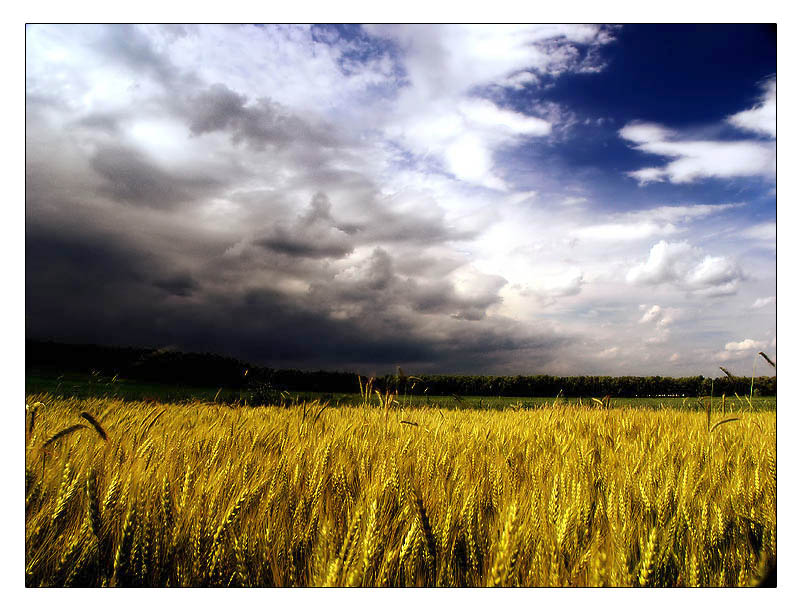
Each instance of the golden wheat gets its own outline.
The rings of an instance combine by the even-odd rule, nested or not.
[[[548,586],[634,586],[754,585],[775,564],[777,547],[775,412],[748,412],[714,423],[703,413],[611,407],[560,403],[531,410],[485,411],[408,408],[329,407],[316,403],[291,407],[220,407],[201,403],[154,406],[146,403],[37,397],[26,399],[44,417],[26,428],[26,585],[33,586]],[[74,423],[84,412],[106,433],[105,445]]]

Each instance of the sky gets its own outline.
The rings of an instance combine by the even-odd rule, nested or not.
[[[748,376],[759,350],[776,359],[776,29],[760,25],[574,25],[378,26],[126,26],[30,25],[26,30],[25,330],[28,338],[211,351],[270,366],[387,372],[516,374],[717,376],[720,366]],[[760,358],[755,374],[774,374]]]

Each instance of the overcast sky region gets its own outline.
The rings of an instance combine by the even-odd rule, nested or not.
[[[505,374],[718,376],[720,364],[738,375],[749,375],[759,350],[776,360],[776,29],[769,25],[245,26],[30,25],[26,32],[26,337],[31,338],[215,352],[270,366],[387,372]],[[775,373],[759,358],[755,374]]]

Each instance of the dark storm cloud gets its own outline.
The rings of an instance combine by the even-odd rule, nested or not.
[[[278,221],[266,231],[266,235],[254,240],[254,244],[277,253],[298,257],[320,259],[331,258],[338,259],[348,256],[357,246],[379,244],[427,246],[475,237],[475,231],[457,230],[448,226],[443,216],[432,207],[429,211],[421,210],[415,215],[394,212],[391,208],[393,202],[376,198],[371,194],[366,200],[343,198],[343,205],[351,204],[350,209],[357,211],[352,220],[344,219],[346,213],[334,214],[332,203],[326,194],[318,192],[312,199],[309,207],[292,222]],[[355,201],[359,207],[351,206]]]
[[[417,278],[397,275],[392,256],[383,248],[376,248],[353,280],[335,279],[312,284],[311,295],[316,304],[330,305],[331,310],[343,309],[358,313],[358,317],[383,316],[390,312],[404,309],[422,315],[447,315],[454,318],[475,321],[484,318],[489,307],[500,302],[499,289],[507,283],[504,278],[494,275],[483,275],[482,289],[472,289],[469,295],[460,295],[449,280]]]
[[[189,120],[189,127],[193,134],[200,134],[223,130],[235,125],[241,118],[243,114],[246,97],[238,94],[220,84],[216,84],[203,93],[194,97],[192,101]]]
[[[78,341],[82,339],[89,342],[136,342],[134,319],[130,314],[141,311],[141,318],[146,318],[151,304],[156,304],[160,293],[152,285],[152,274],[158,274],[160,264],[158,258],[112,237],[87,232],[68,234],[51,229],[30,221],[26,228],[26,254],[25,273],[26,295],[26,327],[28,336],[59,338]]]
[[[68,287],[82,295],[146,282],[149,272],[158,262],[155,257],[128,245],[117,242],[116,237],[89,233],[58,233],[55,229],[51,230],[34,221],[29,220],[26,229],[26,263],[28,275],[26,281],[39,292],[46,292],[50,288],[55,295],[63,288]]]
[[[114,200],[155,208],[169,208],[179,204],[194,200],[201,196],[208,196],[221,186],[215,179],[199,175],[182,175],[168,172],[162,169],[140,152],[132,148],[120,146],[107,146],[99,149],[90,159],[91,166],[105,181],[102,192]]]
[[[67,188],[47,179],[47,151],[31,148],[37,163],[29,165],[28,208],[26,227],[26,328],[28,336],[87,342],[161,346],[169,344],[188,350],[223,352],[261,363],[311,368],[392,369],[398,363],[417,370],[471,371],[491,368],[490,352],[523,352],[548,334],[531,334],[487,316],[486,309],[500,302],[498,291],[506,281],[499,277],[485,279],[479,291],[462,296],[444,276],[465,263],[424,256],[424,249],[462,236],[448,228],[442,215],[433,210],[410,219],[392,210],[393,201],[374,197],[348,208],[341,195],[334,201],[320,191],[292,218],[291,202],[268,191],[244,207],[253,221],[265,228],[240,255],[225,255],[225,244],[236,240],[236,231],[209,241],[214,232],[197,224],[177,204],[203,200],[218,190],[214,181],[174,175],[131,147],[117,146],[102,147],[86,166],[104,181],[100,193],[115,202],[142,205],[122,208],[90,207],[98,195],[91,181]],[[350,279],[329,266],[362,246],[373,251]],[[301,280],[311,285],[308,293],[287,293],[278,289],[282,279]],[[389,247],[414,254],[408,262],[391,255]],[[387,245],[386,249],[368,247],[376,242]],[[190,257],[191,272],[184,266]]]
[[[292,225],[277,224],[267,237],[255,241],[255,244],[278,253],[294,257],[320,259],[333,258],[337,259],[345,257],[353,251],[355,244],[350,235],[337,227],[331,215],[331,203],[325,194],[317,193],[313,197],[308,210],[299,216]]]
[[[371,225],[364,232],[370,240],[375,242],[432,244],[457,240],[468,240],[476,237],[478,233],[472,230],[459,230],[449,227],[442,216],[434,211],[422,212],[418,215],[399,214],[390,209],[391,203],[387,203],[384,207],[376,209]]]
[[[305,273],[319,279],[317,287],[306,296],[293,296],[269,288],[249,289],[228,285],[224,290],[207,288],[217,277],[212,268],[196,273],[176,271],[165,251],[159,255],[136,245],[134,240],[103,233],[97,228],[71,229],[69,237],[56,228],[34,222],[28,224],[26,240],[26,327],[28,336],[88,342],[160,346],[168,344],[187,350],[223,352],[260,363],[308,368],[330,368],[390,371],[397,363],[419,371],[489,371],[499,358],[532,350],[544,356],[566,341],[546,331],[530,332],[511,320],[482,316],[481,322],[456,319],[450,313],[471,308],[480,310],[493,300],[490,293],[468,299],[458,298],[446,282],[424,286],[421,282],[400,278],[389,254],[380,248],[371,255],[360,277],[348,284],[318,270]],[[343,319],[337,313],[348,307],[356,310]]]
[[[442,369],[467,372],[480,368],[487,369],[503,353],[521,355],[530,350],[538,352],[543,362],[555,348],[563,346],[568,340],[543,330],[531,331],[513,321],[502,318],[491,318],[478,322],[466,322],[450,319],[438,325],[441,337],[435,338],[420,322],[419,317],[404,315],[393,310],[371,312],[362,317],[339,320],[330,316],[325,306],[313,300],[296,303],[275,292],[260,290],[249,293],[240,299],[218,305],[226,315],[208,321],[212,328],[228,318],[232,327],[220,333],[253,359],[269,362],[277,361],[308,367],[364,368],[370,364],[390,371],[397,363],[429,372]],[[234,331],[244,323],[246,330]]]
[[[175,275],[154,281],[153,285],[173,295],[184,297],[189,296],[200,287],[197,281],[189,273],[180,273]]]
[[[473,238],[477,232],[470,230],[461,230],[450,227],[442,214],[435,206],[424,208],[425,202],[420,203],[412,214],[393,210],[394,203],[391,199],[379,198],[373,192],[362,198],[357,195],[340,197],[337,201],[336,212],[330,198],[324,192],[316,192],[308,208],[291,223],[279,222],[267,231],[267,236],[255,240],[256,244],[279,253],[301,257],[322,258],[342,258],[350,254],[357,246],[382,244],[399,247],[416,245],[424,247]]]
[[[111,135],[116,135],[119,131],[120,117],[111,113],[96,113],[87,115],[76,122],[77,126],[96,130]]]
[[[318,191],[291,219],[292,203],[270,191],[241,197],[245,210],[254,213],[246,224],[261,223],[267,229],[238,255],[225,255],[224,238],[209,242],[209,232],[175,209],[174,204],[200,198],[217,187],[211,181],[181,180],[130,147],[106,147],[88,161],[90,170],[106,180],[103,189],[115,202],[143,204],[158,202],[160,207],[145,206],[123,209],[85,208],[96,197],[89,182],[66,191],[46,180],[47,154],[34,148],[31,153],[40,163],[29,165],[26,269],[27,331],[32,336],[122,344],[176,345],[187,350],[220,351],[255,361],[304,367],[392,369],[398,362],[416,368],[467,370],[481,366],[487,351],[522,351],[534,342],[529,333],[486,316],[486,309],[500,301],[498,291],[505,282],[501,277],[485,276],[478,290],[462,296],[445,276],[465,262],[424,255],[424,249],[456,237],[433,207],[405,225],[396,221],[403,216],[392,209],[393,201],[371,197],[348,210],[356,221],[345,220],[346,203]],[[379,241],[388,248],[371,248],[371,254],[349,277],[329,268],[331,262]],[[288,294],[276,288],[281,279],[303,280],[311,284],[308,293]],[[387,246],[412,254],[409,259],[393,257]],[[191,272],[181,263],[191,256]]]
[[[256,241],[255,244],[279,253],[294,257],[305,257],[318,259],[341,258],[349,254],[352,250],[352,246],[336,239],[331,237],[307,235],[302,237],[296,236],[290,236],[285,228],[278,228],[272,236]]]
[[[438,338],[427,329],[429,315],[420,317],[388,303],[388,309],[366,308],[360,316],[337,320],[333,312],[342,302],[294,298],[272,289],[256,289],[233,292],[208,291],[189,274],[168,272],[168,267],[154,255],[106,237],[84,235],[72,238],[60,237],[36,225],[28,230],[26,256],[26,326],[28,336],[74,341],[157,346],[168,344],[186,350],[221,352],[264,364],[319,368],[392,370],[396,364],[427,371],[473,371],[492,367],[489,355],[533,349],[542,350],[562,345],[564,340],[546,333],[531,334],[512,321],[490,318],[475,323],[446,318],[437,324]],[[389,258],[379,252],[370,263],[370,270],[358,288],[362,291],[388,291],[390,300],[399,296],[391,291],[395,279]]]
[[[485,371],[503,359],[542,360],[566,340],[545,329],[533,330],[492,314],[506,281],[502,276],[474,273],[474,280],[458,288],[451,276],[470,262],[450,245],[474,238],[478,232],[455,226],[431,196],[382,189],[371,163],[374,150],[332,122],[288,109],[265,97],[249,97],[224,85],[201,83],[193,73],[179,70],[140,28],[124,26],[103,30],[92,45],[99,66],[120,71],[116,100],[135,100],[136,104],[81,105],[75,100],[91,92],[76,70],[68,87],[55,87],[50,95],[48,71],[37,71],[35,93],[26,99],[26,333],[31,337],[109,344],[164,346],[229,354],[260,363],[308,368],[393,370],[395,364],[424,371]],[[177,31],[160,35],[164,38],[184,36]]]
[[[261,98],[250,104],[246,96],[238,94],[222,84],[215,84],[201,93],[188,97],[185,111],[190,131],[195,135],[221,131],[229,132],[234,143],[245,143],[257,150],[263,150],[269,146],[285,147],[295,143],[327,147],[338,144],[331,128],[326,126],[316,126],[303,120],[267,98]]]
[[[246,294],[244,298],[229,306],[236,319],[247,323],[253,336],[246,346],[249,353],[263,360],[296,360],[311,364],[324,364],[391,363],[396,360],[407,361],[419,361],[434,358],[434,349],[399,330],[387,329],[383,335],[367,334],[366,328],[355,320],[336,320],[329,317],[321,306],[312,302],[297,304],[273,292],[260,290]],[[268,344],[262,339],[271,339]]]

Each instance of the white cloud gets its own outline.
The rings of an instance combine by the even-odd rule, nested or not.
[[[459,105],[459,109],[469,127],[475,129],[498,130],[509,136],[518,135],[544,136],[550,132],[551,126],[547,121],[497,107],[493,102],[485,99],[470,99],[464,101]]]
[[[633,241],[645,239],[657,235],[666,235],[675,233],[676,229],[672,224],[660,225],[653,222],[643,221],[641,222],[619,223],[608,223],[582,227],[571,231],[572,235],[583,240],[594,241]]]
[[[396,67],[385,49],[370,54],[370,59],[358,62],[347,61],[347,53],[357,49],[357,43],[332,35],[323,38],[308,25],[275,25],[263,26],[209,25],[186,26],[186,34],[169,43],[169,52],[175,63],[193,71],[206,83],[224,83],[235,91],[246,94],[253,99],[268,97],[297,111],[320,113],[330,112],[345,113],[358,102],[363,102],[372,87],[391,88],[397,86]]]
[[[376,37],[392,40],[401,47],[406,76],[397,99],[382,121],[387,135],[417,156],[430,157],[444,165],[444,169],[460,180],[496,190],[506,190],[506,184],[494,167],[494,152],[523,138],[541,137],[549,134],[556,118],[543,116],[534,109],[531,115],[502,108],[488,99],[476,97],[475,88],[520,87],[536,82],[541,75],[554,75],[582,69],[576,44],[591,47],[605,44],[611,40],[606,28],[597,26],[511,25],[439,25],[417,26],[382,25],[366,27],[366,31]]]
[[[737,204],[722,204],[718,205],[690,205],[664,206],[612,215],[613,222],[584,226],[570,231],[571,235],[583,240],[612,242],[641,240],[656,236],[665,236],[677,233],[683,229],[677,224],[687,224],[691,222],[741,205]]]
[[[764,297],[756,299],[753,304],[751,308],[755,309],[759,309],[765,306],[777,303],[776,302],[776,296],[767,296],[769,297]]]
[[[626,278],[629,283],[656,284],[668,282],[677,282],[683,279],[692,265],[699,250],[684,241],[672,243],[662,240],[651,248],[647,261],[639,264],[630,269]]]
[[[637,264],[629,269],[625,279],[630,283],[648,285],[672,284],[686,291],[708,296],[717,296],[735,293],[744,276],[737,262],[730,257],[704,255],[701,249],[694,247],[685,241],[669,242],[663,240],[652,246],[646,261]]]
[[[442,91],[465,92],[476,85],[488,85],[523,71],[539,74],[558,74],[578,67],[579,61],[576,45],[602,45],[611,41],[607,28],[590,25],[524,25],[520,24],[494,25],[373,25],[364,27],[373,36],[395,40],[406,53],[405,66],[412,84],[426,94],[440,95]]]
[[[749,176],[773,177],[775,172],[776,152],[774,144],[757,141],[731,141],[654,140],[637,143],[634,148],[644,152],[675,159],[662,167],[650,167],[627,173],[641,184],[650,182],[668,180],[674,183],[688,183],[703,178],[727,178]],[[624,128],[620,133],[623,137]]]
[[[649,307],[645,303],[638,306],[640,311],[644,311],[643,316],[637,321],[641,325],[652,325],[652,335],[641,339],[645,345],[662,345],[667,343],[672,337],[672,331],[669,326],[674,322],[679,313],[679,309],[672,307],[663,307],[656,304]]]
[[[561,297],[575,295],[579,293],[584,282],[582,270],[573,269],[553,277],[544,283],[542,290],[549,295]]]
[[[532,295],[537,297],[542,304],[548,306],[554,304],[557,298],[579,295],[585,283],[583,271],[577,268],[571,268],[564,270],[552,270],[546,273],[537,275],[538,279],[535,283],[524,286],[519,293],[524,296]]]
[[[742,274],[738,264],[729,257],[715,256],[706,256],[699,264],[691,269],[687,276],[687,281],[689,285],[698,287],[721,286],[741,278]]]
[[[601,359],[610,358],[616,357],[619,354],[620,350],[618,346],[614,346],[597,353],[597,357]]]
[[[777,132],[777,119],[776,115],[777,99],[777,88],[776,79],[771,79],[764,85],[764,92],[759,103],[752,108],[748,110],[737,113],[729,117],[727,121],[741,129],[776,138]]]
[[[399,140],[420,156],[432,156],[443,161],[447,170],[461,180],[495,189],[505,189],[505,183],[494,174],[492,154],[495,149],[521,138],[543,136],[549,133],[551,127],[548,121],[503,109],[486,99],[464,99],[454,106],[452,102],[438,106],[421,107],[415,112],[390,125],[387,129],[388,137]]]
[[[619,132],[620,136],[625,139],[633,142],[642,144],[653,142],[662,142],[671,138],[674,133],[660,125],[652,123],[640,122],[631,122],[622,128]]]
[[[753,351],[757,351],[766,349],[768,343],[754,340],[749,338],[739,342],[732,342],[726,343],[725,348],[726,351],[736,352]]]
[[[634,171],[628,172],[627,174],[638,181],[641,186],[651,182],[658,182],[662,181],[665,174],[665,170],[655,167],[649,167]]]
[[[523,70],[508,77],[502,80],[500,84],[505,87],[517,90],[521,90],[531,84],[535,84],[539,83],[539,79],[535,73]]]
[[[643,341],[647,345],[661,345],[665,344],[670,340],[671,336],[671,330],[667,328],[657,328],[653,336],[648,337]]]
[[[714,356],[717,360],[731,362],[731,361],[751,359],[760,351],[763,351],[768,348],[768,342],[747,338],[741,341],[733,341],[729,342],[724,345],[724,351],[717,352]]]
[[[680,205],[669,205],[648,209],[633,212],[629,214],[632,218],[652,219],[659,223],[665,223],[689,222],[693,220],[703,218],[727,210],[743,206],[742,202],[726,204],[706,205],[702,204]]]
[[[776,222],[766,222],[750,226],[739,232],[739,235],[748,238],[767,243],[774,247],[776,240],[777,230]]]
[[[772,137],[771,141],[757,140],[699,140],[657,124],[638,121],[630,122],[619,131],[619,136],[632,143],[632,147],[642,152],[673,159],[663,166],[650,166],[626,173],[643,185],[651,182],[668,181],[675,183],[688,183],[705,178],[725,178],[759,176],[773,181],[776,170],[776,149],[774,139],[776,135],[776,92],[775,81],[771,80],[766,86],[764,95],[758,105],[749,110],[738,113],[727,118],[728,123],[746,131]]]
[[[640,309],[647,309],[639,321],[640,324],[654,324],[653,335],[644,339],[645,345],[659,345],[667,343],[670,339],[672,335],[672,331],[669,326],[673,323],[679,312],[678,309],[670,307],[662,307],[659,305],[653,305],[648,309],[646,305],[640,305]]]
[[[654,305],[648,309],[639,321],[639,323],[648,323],[660,319],[662,311],[661,307],[658,305]]]

